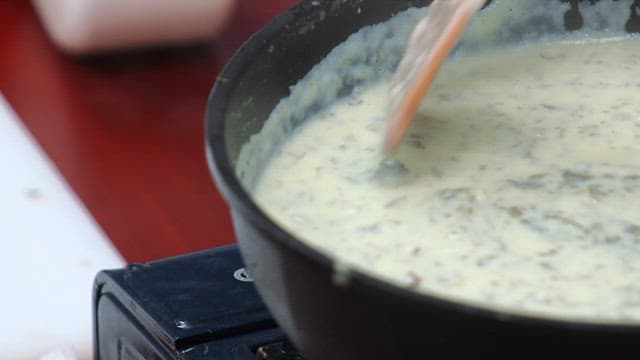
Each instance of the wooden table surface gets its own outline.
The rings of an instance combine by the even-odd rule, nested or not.
[[[58,51],[48,39],[29,1],[0,1],[0,90],[121,253],[130,262],[152,260],[234,242],[227,206],[215,188],[206,164],[203,132],[206,101],[217,73],[243,41],[277,14],[294,4],[297,0],[239,0],[234,19],[221,35],[204,45],[80,58],[68,56]]]

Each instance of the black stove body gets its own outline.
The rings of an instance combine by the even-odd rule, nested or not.
[[[94,288],[94,358],[102,360],[175,359],[191,360],[202,359],[227,360],[299,360],[304,359],[288,343],[268,312],[254,287],[251,279],[245,271],[238,250],[234,245],[148,263],[131,265],[123,269],[102,271],[96,276]]]

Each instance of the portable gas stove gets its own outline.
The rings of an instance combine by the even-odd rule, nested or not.
[[[133,264],[123,269],[101,271],[96,277],[94,287],[94,337],[95,359],[113,360],[148,359],[283,360],[303,360],[302,356],[289,344],[265,307],[244,267],[236,246],[228,246],[144,264]]]

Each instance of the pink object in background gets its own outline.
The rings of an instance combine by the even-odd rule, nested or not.
[[[33,0],[34,5],[49,35],[57,46],[66,52],[76,54],[92,53],[151,46],[168,45],[192,42],[212,38],[225,26],[232,14],[236,0],[62,0]]]

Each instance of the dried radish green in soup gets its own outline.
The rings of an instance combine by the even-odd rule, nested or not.
[[[311,72],[274,111],[262,132],[245,145],[237,169],[259,205],[279,224],[310,245],[361,271],[419,292],[487,307],[548,317],[594,321],[640,321],[640,39],[623,33],[631,2],[609,1],[581,5],[584,29],[565,34],[563,14],[571,5],[557,1],[497,1],[477,18],[436,81],[393,160],[381,155],[382,120],[387,107],[389,78],[413,21],[424,14],[424,8],[403,13],[386,23],[366,28],[341,45]]]

